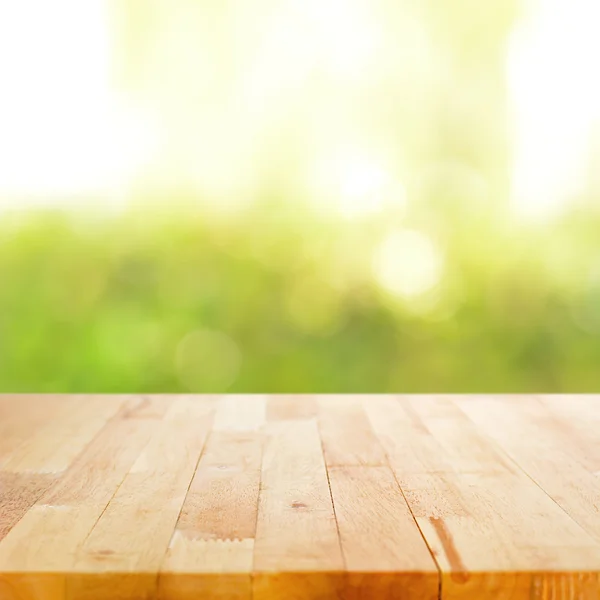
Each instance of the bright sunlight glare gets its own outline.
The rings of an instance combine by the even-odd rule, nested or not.
[[[401,182],[393,178],[390,171],[376,155],[371,155],[357,147],[342,147],[318,164],[315,175],[314,187],[312,194],[314,201],[329,211],[333,210],[346,219],[362,218],[379,213],[389,208],[402,208],[405,203],[405,189]]]
[[[106,2],[102,0],[58,0],[48,3],[31,0],[0,3],[0,80],[2,88],[0,101],[0,205],[26,202],[47,203],[64,202],[80,193],[114,190],[124,184],[152,146],[151,128],[136,115],[134,120],[122,111],[110,86],[111,41]]]
[[[600,115],[600,79],[595,75],[600,48],[600,37],[597,33],[597,25],[600,20],[600,4],[595,0],[543,0],[533,4],[531,12],[517,28],[511,40],[508,61],[508,82],[514,117],[513,209],[521,218],[541,220],[560,214],[579,191],[579,187],[585,180],[586,159],[589,151],[589,134]]]
[[[370,4],[367,0],[290,0],[285,14],[292,29],[304,31],[306,35],[301,46],[315,62],[315,66],[322,66],[332,74],[344,78],[353,78],[363,73],[376,53],[381,34],[371,13]]]
[[[429,291],[439,283],[442,273],[443,264],[440,252],[431,239],[424,233],[414,230],[397,230],[390,233],[383,241],[375,252],[373,260],[373,270],[375,279],[383,289],[392,294],[409,300],[417,297]]]
[[[113,56],[120,56],[108,0],[19,0],[0,4],[0,207],[23,202],[49,203],[80,202],[83,194],[124,197],[137,177],[192,185],[207,196],[207,202],[237,209],[259,191],[275,157],[280,171],[294,170],[284,157],[295,152],[285,131],[307,132],[300,160],[309,162],[335,148],[363,126],[358,117],[336,118],[337,102],[359,102],[362,115],[370,113],[371,87],[382,65],[394,65],[393,44],[384,43],[385,23],[369,0],[283,0],[268,15],[251,10],[237,26],[235,44],[244,49],[240,61],[228,42],[233,57],[221,56],[219,37],[195,33],[203,12],[184,2],[164,12],[179,16],[169,27],[158,24],[151,52],[142,62],[147,83],[146,96],[132,104],[113,87]],[[600,56],[600,38],[595,30],[600,18],[600,4],[595,0],[531,0],[531,7],[511,35],[507,60],[507,80],[512,126],[510,135],[512,206],[519,218],[541,220],[560,214],[571,203],[586,180],[591,132],[600,121],[600,78],[594,76],[596,56]],[[365,146],[341,151],[318,168],[315,199],[343,218],[364,218],[404,202],[404,189],[395,169],[386,165]],[[154,117],[141,110],[146,101],[157,105]],[[360,131],[357,139],[370,139],[376,131]],[[413,65],[423,59],[410,55]],[[437,133],[422,131],[423,138]]]

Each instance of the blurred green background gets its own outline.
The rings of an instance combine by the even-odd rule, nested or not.
[[[62,0],[49,9],[44,35],[54,35],[46,60],[37,54],[12,71],[0,61],[6,93],[0,103],[0,256],[0,390],[7,392],[532,392],[597,391],[600,387],[600,195],[598,126],[600,87],[593,77],[594,35],[584,28],[595,9],[592,3],[539,2],[531,7],[504,0],[399,2],[354,0],[223,2],[90,0],[87,8]],[[12,54],[28,46],[26,8],[1,8]],[[77,26],[60,29],[67,14]]]

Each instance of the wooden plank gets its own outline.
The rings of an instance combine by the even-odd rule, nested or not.
[[[447,600],[598,600],[600,596],[600,507],[597,397],[516,397],[380,396],[276,397],[254,396],[210,397],[192,396],[130,396],[92,397],[88,403],[75,396],[56,396],[48,406],[45,397],[0,397],[0,462],[11,470],[0,470],[0,600],[247,600],[414,599],[442,597]]]
[[[396,474],[403,489],[404,477],[409,478],[414,475],[425,475],[429,473],[452,472],[453,468],[451,463],[445,455],[440,444],[431,434],[418,417],[400,407],[398,399],[386,396],[372,398],[363,404],[370,422],[387,455],[402,461],[402,468]]]
[[[0,395],[0,468],[23,446],[27,447],[43,428],[61,416],[64,410],[73,405],[73,399],[68,396],[12,395]]]
[[[600,475],[600,445],[599,441],[600,423],[600,395],[574,396],[547,396],[538,396],[539,403],[544,409],[547,415],[546,419],[551,421],[549,429],[553,430],[560,429],[562,437],[568,440],[568,450],[570,455],[587,470],[596,476]],[[538,413],[536,417],[536,426],[546,428]]]
[[[386,467],[349,466],[329,468],[329,476],[344,558],[348,574],[348,588],[344,599],[355,600],[363,598],[384,598],[388,600],[433,600],[438,598],[439,582],[438,570],[420,533],[406,502],[390,469]]]
[[[177,530],[169,547],[168,558],[159,580],[158,600],[246,600],[252,598],[251,577],[254,543],[254,539],[231,539],[227,540],[215,539],[192,539]]]
[[[114,493],[133,464],[158,428],[158,424],[142,420],[131,419],[110,421],[40,500],[39,504],[51,506],[80,506],[97,507],[98,517],[108,504]]]
[[[161,395],[157,396],[143,395],[134,395],[124,397],[122,407],[117,416],[118,418],[129,419],[162,419],[165,415],[167,411],[172,405],[174,398],[172,395]]]
[[[214,431],[260,431],[266,420],[266,406],[267,400],[265,396],[238,395],[220,396],[216,412],[214,426]]]
[[[388,464],[383,449],[373,430],[370,423],[367,419],[361,401],[352,397],[336,396],[320,397],[318,401],[319,411],[318,421],[325,459],[328,466],[362,465],[369,465],[382,466]]]
[[[114,420],[109,422],[94,440],[58,481],[48,489],[0,542],[0,581],[4,587],[2,599],[65,600],[67,574],[73,571],[77,549],[87,537],[102,514],[115,491],[149,439],[155,425],[148,421],[122,421]],[[53,477],[36,475],[35,477]]]
[[[309,600],[333,597],[343,593],[344,581],[344,566],[324,461],[316,423],[308,420],[274,422],[268,426],[263,459],[261,488],[254,556],[254,600]]]
[[[600,543],[600,478],[589,469],[594,467],[586,461],[586,447],[593,449],[599,443],[593,444],[593,432],[587,429],[587,425],[578,425],[570,430],[564,423],[565,412],[560,419],[549,412],[546,405],[535,398],[520,398],[516,401],[487,398],[469,400],[463,399],[457,403],[464,412],[474,423],[509,454],[522,468],[556,503]],[[586,413],[588,403],[580,407],[582,422],[595,417]],[[600,439],[600,429],[595,438]],[[506,408],[510,401],[510,411]]]
[[[250,599],[252,595],[251,581],[254,541],[257,516],[263,439],[261,434],[240,432],[213,432],[210,436],[187,495],[177,526],[162,567],[159,583],[159,597],[169,600],[195,600],[201,592],[204,600]]]
[[[422,396],[402,402],[402,407],[413,423],[419,423],[424,427],[425,435],[433,438],[438,446],[438,451],[447,464],[451,465],[451,472],[462,474],[470,473],[501,474],[510,474],[516,472],[515,466],[502,451],[490,443],[490,439],[479,430],[464,414],[459,408],[446,397],[434,396]]]
[[[0,542],[51,485],[55,480],[55,475],[10,473],[0,472]]]
[[[97,515],[93,508],[78,507],[34,505],[4,539],[0,544],[0,589],[3,593],[2,600],[66,600],[67,579],[72,569],[74,560],[74,550],[83,540],[93,525]]]
[[[258,504],[263,439],[262,435],[253,433],[221,432],[213,432],[209,438],[203,455],[189,490],[177,527],[183,533],[198,539],[242,539],[253,538],[255,534]]]
[[[0,598],[3,600],[64,600],[65,596],[65,579],[62,575],[40,573],[36,574],[30,573],[24,574],[16,573],[4,574],[0,572]]]
[[[209,417],[212,422],[218,401],[216,397],[207,395],[177,395],[169,397],[170,403],[164,419],[170,420],[201,419]]]
[[[180,416],[175,400],[173,411],[169,410],[154,436],[135,462],[98,521],[78,551],[74,570],[81,575],[69,578],[67,600],[94,600],[99,597],[107,597],[119,590],[118,600],[136,600],[156,593],[158,571],[165,555],[212,421],[212,416],[203,403],[198,402],[198,417]]]
[[[406,398],[401,401],[370,402],[366,407],[376,431],[380,436],[418,524],[442,571],[442,598],[447,600],[476,598],[480,600],[503,598],[514,600],[529,599],[534,589],[539,599],[598,599],[600,588],[597,573],[600,562],[600,545],[557,506],[551,498],[520,470],[511,470],[497,449],[480,434],[464,415],[454,410],[449,399]],[[478,449],[472,457],[467,455],[468,446],[458,447],[446,458],[450,445],[457,442],[458,431],[465,435]],[[401,453],[412,447],[419,460],[405,462]],[[563,579],[561,592],[552,584],[559,574]],[[445,460],[430,452],[435,441]],[[499,457],[497,464],[493,464],[495,454]]]
[[[13,451],[2,466],[2,471],[16,472],[55,473],[64,471],[77,456],[102,428],[108,419],[118,411],[124,399],[118,397],[104,396],[92,396],[88,397],[72,397],[61,409],[55,418],[49,419],[46,425],[38,430],[33,440],[24,442]]]
[[[317,407],[315,399],[311,396],[287,395],[272,396],[268,398],[266,418],[270,421],[305,419],[315,418],[317,414]]]

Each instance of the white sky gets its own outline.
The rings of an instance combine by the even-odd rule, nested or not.
[[[596,0],[541,0],[532,6],[531,12],[516,29],[511,41],[508,62],[508,81],[514,119],[513,208],[524,218],[543,219],[560,213],[585,182],[589,144],[589,132],[600,116],[600,70],[597,65],[600,54],[600,36],[597,31],[600,20],[600,2]]]
[[[32,204],[72,201],[72,195],[89,192],[121,193],[135,173],[152,155],[159,135],[140,116],[129,113],[110,88],[109,63],[111,37],[106,0],[15,0],[0,3],[0,207],[12,197],[28,195]],[[513,208],[523,217],[541,219],[560,213],[584,180],[590,127],[600,117],[600,71],[593,62],[600,56],[600,35],[596,34],[600,16],[599,0],[539,0],[514,32],[509,49],[507,74],[513,114]],[[354,46],[352,40],[374,39],[373,26],[364,15],[344,9],[352,4],[331,0],[330,11],[322,10],[323,2],[317,16],[326,23],[346,23],[337,17],[348,13],[348,35],[334,37],[326,26],[320,40],[337,42],[322,49],[340,74],[369,54],[370,47]],[[380,187],[386,176],[368,155],[364,165],[336,165],[336,173],[348,172],[348,182],[340,181],[338,188],[349,192],[339,205],[358,214],[379,204],[369,188],[358,193],[352,186],[366,182]],[[364,22],[371,37],[356,34]],[[364,196],[367,207],[358,206]]]

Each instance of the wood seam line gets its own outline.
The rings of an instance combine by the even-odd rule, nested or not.
[[[258,528],[258,512],[260,509],[260,496],[262,492],[262,480],[263,468],[265,460],[265,446],[268,440],[267,439],[268,432],[265,426],[261,425],[260,430],[263,435],[262,446],[262,450],[260,456],[260,471],[258,475],[258,496],[256,499],[256,521],[254,525],[254,544],[252,547],[252,567],[250,570],[250,596],[251,600],[254,600],[254,573],[256,573],[256,532]],[[265,404],[265,424],[267,420],[267,416],[268,400]]]
[[[480,433],[481,436],[488,440],[493,447],[504,456],[522,472],[537,487],[574,523],[588,536],[596,540],[596,536],[592,535],[584,526],[565,509],[561,505],[557,500],[550,495],[534,477],[530,475],[520,463],[507,451],[503,448],[501,444],[497,442],[487,434],[484,430],[480,429],[477,425],[461,407],[453,401],[449,400],[477,429]]]
[[[132,394],[128,395],[124,395],[124,397],[119,408],[114,415],[113,414],[107,422],[117,422],[124,418],[123,413],[128,400],[132,396],[138,398],[143,402],[150,397],[148,394]],[[114,395],[119,395],[118,393]]]
[[[553,407],[547,405],[544,399],[543,395],[538,394],[538,395],[533,396],[540,407],[557,427],[559,431],[572,434],[571,436],[562,436],[565,437],[570,437],[576,440],[575,448],[584,453],[585,453],[585,449],[581,444],[581,438],[573,424],[572,419],[561,419],[552,408]],[[570,456],[579,463],[582,462],[574,455]],[[569,442],[572,448],[572,441]]]
[[[65,469],[59,473],[57,478],[46,491],[50,490],[61,481],[62,478],[72,465],[76,463],[81,458],[96,439],[104,432],[108,425],[119,420],[118,416],[126,402],[125,396],[120,402],[114,413],[104,420],[104,424],[91,439],[87,441],[76,455],[72,459]],[[86,401],[84,397],[83,401]]]
[[[319,408],[317,405],[317,418],[315,419],[319,438],[322,459],[324,464],[333,512],[336,524],[337,537],[344,570],[344,574],[348,574],[348,568],[344,550],[342,545],[341,536],[337,514],[330,481],[329,468],[326,460],[323,439],[321,434],[320,419],[318,418],[319,412]]]
[[[81,543],[81,546],[85,545],[95,528],[115,497],[120,488],[125,480],[130,469],[125,469],[123,476],[111,495],[109,499],[99,515]],[[150,435],[148,440],[145,445],[141,448],[140,452],[133,461],[130,465],[133,465],[137,459],[144,451],[153,439],[153,435]],[[103,427],[101,433],[105,428]],[[108,426],[108,422],[105,426]]]
[[[415,524],[429,552],[438,572],[438,600],[442,600],[443,596],[442,584],[443,578],[442,568],[438,562],[434,553],[415,516],[412,508],[399,481],[390,461],[389,455],[376,430],[372,425],[367,411],[364,411],[366,419],[368,420],[376,436],[385,456],[387,465],[409,510]],[[400,403],[400,397],[396,396],[398,403]],[[415,412],[414,417],[419,418]],[[425,423],[421,423],[424,427]]]
[[[48,493],[51,493],[54,487],[60,485],[64,476],[68,471],[71,466],[75,464],[85,453],[92,444],[108,429],[110,425],[121,420],[117,417],[125,402],[125,400],[123,400],[113,415],[106,420],[101,428],[87,443],[73,459],[67,469],[63,470],[44,492],[40,495],[32,505],[33,506],[39,506],[38,502]],[[115,494],[112,494],[105,508],[103,509],[102,513],[103,515],[108,505],[112,500]],[[125,474],[114,493],[118,490],[125,477]],[[95,522],[92,529],[95,527],[100,517]],[[85,541],[91,532],[91,529],[84,541]],[[140,453],[144,450],[142,449]]]
[[[114,413],[104,420],[104,424],[96,433],[92,438],[87,441],[76,455],[72,458],[70,463],[61,471],[57,472],[57,478],[49,487],[46,491],[52,490],[50,489],[60,482],[62,478],[72,465],[75,464],[88,449],[91,444],[97,439],[102,432],[104,432],[108,425],[120,419],[118,417],[126,401],[124,397],[120,402]],[[84,397],[83,401],[86,401]],[[42,497],[40,496],[38,500]]]
[[[59,477],[50,482],[47,486],[43,487],[35,497],[33,501],[27,509],[13,524],[6,533],[6,535],[19,524],[19,523],[30,511],[34,506],[36,506],[41,498],[52,489],[53,486],[57,484],[60,480],[60,475]],[[0,543],[4,538],[6,536],[0,536]]]
[[[264,424],[260,426],[258,433],[260,436],[260,467],[258,481],[258,492],[256,498],[256,507],[253,531],[252,566],[250,571],[251,585],[251,600],[252,600],[253,596],[254,560],[256,535],[258,524],[258,516],[260,505],[260,501],[262,482],[262,466],[266,441],[265,426]],[[266,414],[266,406],[265,408],[265,416]],[[266,415],[265,417],[265,423],[266,421]]]
[[[260,428],[260,432],[263,436],[261,450],[260,465],[258,491],[254,538],[254,542],[252,550],[252,564],[250,572],[250,596],[251,600],[254,600],[254,589],[256,566],[256,537],[258,522],[260,507],[260,500],[263,484],[263,471],[265,452],[265,446],[268,440],[267,438],[268,432],[264,423]],[[268,404],[268,399],[265,404],[265,423],[267,422],[266,419]]]
[[[263,472],[263,465],[265,453],[265,447],[267,440],[266,426],[264,424],[259,427],[259,432],[261,436],[261,451],[259,477],[258,488],[258,493],[256,499],[256,510],[254,524],[254,531],[252,553],[252,565],[249,573],[250,585],[250,600],[254,600],[255,572],[256,550],[256,535],[257,531],[260,506],[260,500],[263,482],[262,480]],[[267,403],[265,403],[265,419],[264,423],[266,423],[266,419]]]
[[[200,452],[193,472],[190,478],[185,495],[180,507],[172,534],[167,544],[162,558],[158,565],[155,583],[155,595],[158,597],[160,581],[159,582],[161,576],[168,552],[174,537],[177,531],[177,527],[179,523],[190,489],[196,475],[197,469],[206,449],[208,441],[213,432],[213,428],[216,410],[216,405],[213,405],[207,430],[202,448]]]

